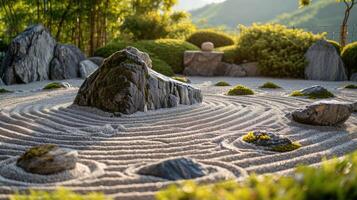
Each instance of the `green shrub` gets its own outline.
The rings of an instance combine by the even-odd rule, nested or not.
[[[217,82],[214,86],[221,86],[219,87],[232,86],[230,84],[224,81],[219,81],[221,82]]]
[[[258,177],[255,175],[251,175],[242,182],[230,181],[207,185],[199,185],[192,181],[185,182],[179,185],[172,185],[156,194],[156,200],[350,200],[357,199],[357,154],[355,153],[340,159],[335,159],[328,161],[324,161],[322,165],[318,168],[307,166],[300,166],[289,176],[269,175]]]
[[[342,47],[341,46],[337,41],[331,40],[327,40],[327,42],[328,42],[334,46],[337,51],[339,55],[341,55],[341,51]]]
[[[351,85],[347,85],[343,88],[348,89],[357,89],[357,85],[349,84]]]
[[[175,73],[182,73],[184,69],[183,64],[183,55],[185,51],[190,50],[199,50],[196,46],[182,40],[168,39],[162,39],[158,40],[145,40],[136,42],[128,43],[130,42],[114,41],[106,46],[99,49],[95,53],[96,57],[97,56],[107,57],[118,51],[122,50],[128,46],[132,46],[137,48],[141,51],[148,53],[154,62],[154,58],[159,59],[167,63]],[[166,68],[162,71],[157,71],[160,73],[170,70]],[[155,70],[155,63],[153,63],[153,67]],[[163,64],[161,61],[161,67]]]
[[[355,72],[357,72],[357,42],[356,42],[349,44],[343,48],[341,55],[344,62],[346,68],[347,68],[349,75],[350,75]]]
[[[174,73],[170,65],[169,65],[164,61],[156,57],[151,57],[152,61],[152,69],[166,76],[170,77],[174,75]]]
[[[237,45],[238,49],[237,52],[241,59],[252,61],[258,61],[260,70],[263,75],[277,77],[304,78],[304,69],[307,63],[304,57],[304,55],[310,46],[319,39],[323,39],[323,35],[315,35],[300,29],[290,29],[285,26],[276,24],[270,24],[262,25],[253,24],[253,26],[251,27],[240,26],[241,32]]]
[[[197,47],[201,47],[202,43],[207,42],[212,42],[216,48],[227,46],[234,45],[235,42],[234,41],[229,35],[225,33],[212,30],[200,30],[195,32],[188,37],[187,41],[197,46]]]
[[[238,50],[236,45],[232,45],[230,46],[229,46],[218,48],[216,50],[224,53],[222,61],[228,63],[239,63],[243,62],[243,60],[239,55]]]
[[[242,85],[238,85],[233,88],[234,89],[229,90],[227,94],[231,96],[247,95],[254,95],[254,91],[247,87]]]
[[[8,90],[7,90],[3,88],[0,88],[0,94],[9,93],[13,92]]]
[[[267,82],[265,83],[261,86],[260,87],[260,88],[271,89],[278,89],[282,88],[274,83],[270,82]]]
[[[90,193],[85,195],[77,194],[68,190],[63,188],[60,188],[55,191],[51,192],[41,191],[30,190],[30,194],[16,194],[11,196],[9,200],[110,200],[110,198],[105,197],[103,194],[99,193]]]
[[[176,76],[175,77],[171,77],[172,79],[185,83],[191,83],[191,82],[188,78],[184,77],[180,77]]]

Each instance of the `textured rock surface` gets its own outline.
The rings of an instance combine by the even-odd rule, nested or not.
[[[77,151],[69,149],[64,148],[60,148],[56,145],[50,146],[42,145],[44,146],[38,146],[33,148],[29,150],[21,157],[17,160],[17,165],[27,172],[36,174],[45,175],[49,175],[59,173],[68,170],[74,169],[76,166],[78,154]]]
[[[257,140],[253,142],[256,145],[260,146],[271,147],[283,145],[287,145],[292,144],[292,141],[289,139],[285,137],[280,136],[274,133],[263,131],[256,131],[252,132],[255,137],[258,138]],[[258,139],[262,137],[260,136],[267,136],[270,138],[268,139]]]
[[[214,74],[216,76],[221,76],[238,77],[245,77],[247,74],[248,73],[244,70],[242,66],[238,65],[221,62],[217,67]]]
[[[204,42],[203,44],[202,42],[201,49],[203,51],[210,52],[214,50],[214,44],[211,42]]]
[[[300,90],[301,94],[303,94],[305,96],[320,96],[318,95],[329,93],[329,91],[325,88],[321,86],[318,85],[310,87]]]
[[[108,112],[116,113],[131,114],[138,111],[142,111],[173,107],[179,104],[190,105],[202,102],[202,96],[201,91],[187,84],[179,82],[158,73],[149,68],[142,58],[145,54],[134,48],[129,48],[114,54],[106,60],[102,66],[89,77],[86,80],[80,88],[74,103],[81,106],[86,106],[95,107]]]
[[[214,76],[217,68],[221,63],[223,57],[223,53],[221,52],[212,52],[190,51],[186,51],[184,54],[184,65],[185,67],[184,74],[190,76]]]
[[[355,74],[352,74],[350,80],[353,81],[357,82],[357,73],[353,73]]]
[[[81,78],[86,78],[90,76],[94,71],[98,69],[98,65],[93,62],[89,60],[84,60],[80,62],[79,67],[79,73]]]
[[[145,63],[148,68],[152,68],[152,61],[150,57],[146,52],[142,52],[137,49],[133,47],[127,47],[126,50],[131,53],[137,56]]]
[[[0,79],[0,86],[5,85],[1,78]]]
[[[202,166],[198,163],[190,159],[184,158],[176,158],[178,159],[174,159],[168,160],[142,168],[138,171],[138,174],[143,175],[149,176],[153,176],[169,180],[173,180],[190,179],[198,178],[206,175],[207,173],[203,166]]]
[[[90,58],[86,58],[96,64],[97,66],[101,66],[103,64],[104,60],[104,58],[102,57],[88,57]]]
[[[70,79],[75,78],[79,76],[79,63],[83,60],[85,59],[85,55],[81,52],[81,50],[76,47],[72,45],[67,45],[57,44],[55,48],[54,55],[54,57],[50,64],[50,78],[53,80],[57,80]]]
[[[29,83],[29,82],[45,80],[49,79],[49,65],[53,57],[54,49],[56,42],[51,36],[49,32],[41,25],[37,25],[28,28],[14,39],[9,46],[6,56],[2,64],[0,72],[0,76],[3,75],[3,80],[6,84],[25,83]]]
[[[245,63],[238,66],[241,66],[246,73],[246,76],[251,77],[256,77],[261,75],[260,71],[258,67],[258,63],[256,62],[252,62],[248,63]]]
[[[353,110],[353,112],[357,112],[357,102],[356,102],[352,104]]]
[[[330,101],[322,101],[316,102],[310,105],[303,109],[299,109],[293,112],[292,116],[295,121],[306,124],[324,126],[334,126],[343,124],[351,115],[353,109],[350,103],[339,102],[332,100]]]
[[[308,61],[308,65],[305,69],[305,75],[306,79],[312,80],[335,81],[343,81],[348,80],[345,69],[344,64],[341,58],[333,45],[324,40],[320,40],[311,46],[305,55],[306,60]]]

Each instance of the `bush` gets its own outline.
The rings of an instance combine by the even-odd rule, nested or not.
[[[247,95],[254,95],[254,91],[247,87],[242,85],[238,85],[233,88],[234,89],[229,90],[227,94],[231,96]]]
[[[341,55],[341,51],[342,47],[341,46],[337,41],[331,40],[327,40],[327,42],[328,42],[332,45],[334,46],[337,51],[339,55]]]
[[[221,82],[217,82],[217,83],[213,85],[216,86],[223,87],[228,86],[232,86],[230,84],[224,81],[219,81]]]
[[[299,166],[294,173],[290,176],[269,175],[258,177],[254,175],[250,175],[247,179],[241,182],[231,181],[208,185],[198,185],[192,181],[182,183],[181,185],[171,185],[166,189],[157,193],[156,198],[158,200],[231,200],[323,200],[350,200],[357,199],[357,154],[355,153],[340,159],[334,159],[330,161],[324,161],[322,165],[318,168],[307,166]]]
[[[110,200],[110,198],[105,197],[103,194],[99,193],[90,193],[85,195],[77,194],[66,189],[62,188],[60,188],[53,192],[37,191],[33,190],[29,192],[31,193],[27,195],[23,194],[17,194],[10,197],[10,200]]]
[[[212,30],[200,30],[195,32],[188,37],[187,41],[197,46],[197,47],[201,47],[202,43],[207,42],[212,42],[216,48],[227,46],[234,45],[235,42],[234,41],[229,35],[225,33]]]
[[[252,61],[258,61],[260,70],[262,75],[278,77],[304,78],[304,69],[307,63],[304,57],[304,55],[310,46],[319,39],[323,39],[323,35],[317,35],[298,29],[290,29],[285,26],[276,24],[270,24],[262,25],[253,24],[253,26],[251,27],[240,26],[241,32],[238,42],[238,54],[242,59]]]
[[[241,63],[243,61],[239,55],[238,50],[236,45],[230,45],[232,46],[221,47],[216,50],[224,53],[222,61],[224,62],[233,64],[234,63]]]
[[[349,75],[350,75],[355,72],[357,72],[357,42],[356,42],[346,45],[342,51],[341,55],[344,62],[346,68],[347,68]]]
[[[182,73],[184,69],[183,64],[183,55],[185,51],[190,50],[199,50],[196,46],[182,40],[170,39],[161,39],[159,40],[146,40],[135,42],[130,42],[114,41],[109,44],[108,45],[97,50],[95,53],[95,56],[108,57],[114,53],[123,49],[128,46],[132,46],[137,48],[141,51],[148,53],[153,61],[153,69],[160,70],[157,72],[170,76],[171,72],[178,73]],[[164,66],[163,62],[166,62],[171,68],[171,70]],[[156,64],[160,64],[160,67],[155,66]],[[161,62],[157,60],[163,60]]]
[[[260,88],[269,89],[278,89],[282,88],[274,83],[271,82],[267,82],[265,83],[261,86],[260,87]]]

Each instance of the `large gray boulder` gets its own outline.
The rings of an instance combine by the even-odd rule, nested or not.
[[[292,118],[296,121],[300,123],[313,125],[324,126],[335,126],[343,124],[351,115],[353,111],[353,106],[349,103],[341,102],[333,100],[328,101],[322,101],[316,102],[310,105],[303,109],[298,109],[292,113]]]
[[[223,52],[219,52],[211,51],[213,52],[201,51],[186,51],[184,54],[184,64],[185,68],[184,70],[184,74],[190,76],[215,76],[215,73],[217,69],[221,63],[223,56]]]
[[[354,81],[357,82],[357,73],[355,73],[351,75],[350,81]]]
[[[81,78],[85,78],[89,77],[92,73],[98,69],[98,65],[97,65],[91,61],[89,60],[84,60],[80,62],[79,67],[79,73]]]
[[[141,58],[146,55],[134,48],[128,48],[114,54],[110,57],[106,59],[102,66],[86,79],[79,91],[75,99],[74,104],[93,107],[109,112],[116,113],[131,114],[138,111],[142,111],[174,107],[179,104],[190,105],[202,102],[202,96],[201,91],[187,84],[179,82],[158,73],[149,68],[147,63]]]
[[[77,151],[69,149],[63,148],[58,147],[57,145],[48,144],[46,145],[42,145],[34,147],[26,151],[17,161],[17,166],[29,173],[44,175],[49,175],[59,173],[68,170],[75,169],[78,158],[78,154]]]
[[[308,65],[305,69],[305,78],[311,80],[335,81],[344,81],[348,79],[344,65],[342,60],[334,46],[324,40],[319,40],[313,45],[309,48],[305,55],[306,60],[308,61]]]
[[[169,180],[171,180],[176,181],[174,180],[191,179],[198,178],[204,176],[208,174],[208,172],[201,164],[194,161],[190,159],[184,158],[175,158],[177,159],[173,159],[167,160],[154,164],[141,168],[138,172],[139,175],[153,176]]]
[[[0,73],[0,77],[3,77],[3,81],[7,84],[25,83],[29,83],[34,81],[38,81],[45,80],[49,79],[49,65],[52,59],[53,59],[54,49],[56,42],[45,27],[41,25],[36,25],[28,28],[14,39],[9,46],[4,60],[1,67]]]
[[[69,45],[57,44],[55,48],[54,55],[54,57],[50,64],[50,78],[53,80],[59,80],[77,78],[79,75],[79,63],[85,59],[85,55],[82,53],[80,49],[72,45]]]
[[[1,78],[0,79],[0,86],[5,85]]]

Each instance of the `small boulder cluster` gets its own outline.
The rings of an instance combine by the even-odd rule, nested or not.
[[[28,28],[14,39],[9,46],[4,59],[0,68],[0,84],[19,84],[45,80],[59,80],[76,78],[80,77],[85,78],[88,76],[98,68],[98,64],[94,63],[83,54],[80,49],[72,45],[63,44],[57,43],[46,28],[41,25],[36,25]]]

